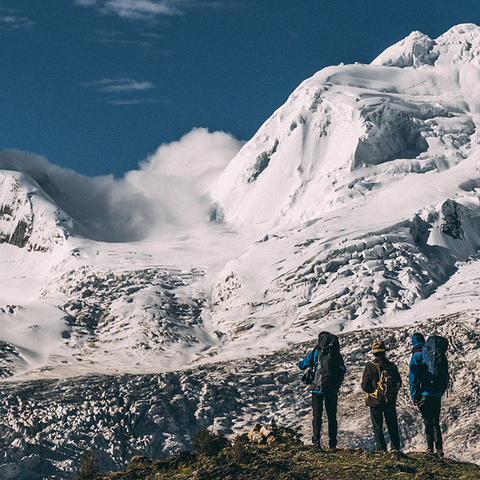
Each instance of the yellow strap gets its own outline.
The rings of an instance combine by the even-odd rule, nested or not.
[[[367,393],[366,395],[376,399],[377,398],[378,386],[379,382],[380,384],[381,376],[381,372],[380,368],[378,364],[374,362],[371,362],[372,364],[376,366],[379,374],[379,379],[377,383],[377,387],[374,392],[370,393]]]

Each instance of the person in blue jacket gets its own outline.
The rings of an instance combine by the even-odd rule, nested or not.
[[[305,358],[298,363],[298,367],[302,370],[312,368],[316,372],[322,368],[321,358],[325,358],[325,363],[329,362],[332,366],[338,364],[337,370],[332,372],[327,372],[324,376],[329,376],[334,379],[321,382],[322,386],[318,387],[312,384],[312,402],[313,418],[312,425],[313,429],[312,442],[314,446],[320,446],[323,408],[324,403],[328,421],[329,449],[335,449],[337,445],[337,433],[338,429],[337,416],[338,389],[346,372],[346,369],[343,358],[340,353],[340,349],[338,338],[334,335],[324,331],[318,335],[318,344],[313,350],[309,352]],[[323,356],[326,351],[328,358]],[[325,370],[324,364],[322,369]]]
[[[422,350],[425,343],[425,337],[420,333],[414,333],[412,336],[412,355],[409,370],[409,376],[410,392],[412,401],[419,409],[423,419],[425,427],[425,432],[427,443],[427,450],[430,454],[434,452],[434,445],[438,456],[443,456],[443,441],[439,421],[441,409],[441,399],[444,393],[432,393],[427,391],[422,388],[422,379],[424,378],[427,367],[423,360]]]

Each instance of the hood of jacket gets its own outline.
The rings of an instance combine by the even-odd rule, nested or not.
[[[412,342],[412,347],[414,348],[418,346],[422,346],[425,344],[425,340],[424,336],[420,333],[414,333],[411,340]]]

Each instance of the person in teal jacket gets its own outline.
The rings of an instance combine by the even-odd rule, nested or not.
[[[332,389],[327,387],[319,389],[314,386],[312,388],[312,402],[313,418],[312,425],[313,429],[312,442],[314,446],[320,446],[320,438],[322,423],[323,406],[324,403],[328,421],[329,448],[335,449],[337,445],[337,433],[338,429],[337,416],[338,388]],[[343,358],[339,352],[340,350],[338,337],[328,332],[321,332],[318,336],[318,343],[316,347],[308,353],[306,357],[298,363],[298,367],[302,370],[309,368],[316,370],[321,366],[317,363],[318,353],[324,346],[332,344],[340,357],[340,366],[343,373],[341,376],[340,383],[346,372],[346,368]]]
[[[410,395],[415,406],[422,396],[421,379],[423,366],[422,365],[422,348],[425,343],[424,336],[420,333],[414,333],[412,336],[412,356],[410,361],[409,376]]]

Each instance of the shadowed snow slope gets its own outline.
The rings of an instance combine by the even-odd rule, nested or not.
[[[315,337],[320,329],[344,334],[360,342],[368,327],[391,328],[403,338],[394,345],[408,355],[407,329],[419,319],[427,336],[429,319],[445,314],[463,318],[462,343],[474,339],[480,302],[480,196],[480,27],[469,24],[455,27],[434,41],[418,31],[385,51],[370,65],[343,65],[326,68],[303,82],[217,177],[226,157],[241,146],[227,134],[211,135],[204,130],[191,133],[174,157],[182,159],[199,137],[209,145],[202,155],[200,173],[188,195],[188,176],[175,177],[176,160],[166,166],[161,161],[170,149],[166,147],[140,172],[131,172],[121,181],[91,181],[18,152],[0,157],[0,374],[5,382],[32,381],[48,390],[47,379],[93,374],[114,374],[118,390],[134,388],[129,374],[163,374],[137,380],[143,386],[158,380],[178,412],[163,422],[164,437],[150,434],[153,425],[122,426],[125,438],[115,444],[104,431],[97,445],[106,459],[119,467],[126,459],[125,452],[158,455],[186,445],[196,426],[214,422],[238,431],[229,416],[236,402],[206,403],[178,428],[175,415],[185,411],[177,385],[170,385],[187,366],[200,378],[194,389],[206,398],[212,388],[208,363],[231,372],[250,355],[276,352],[280,357]],[[41,464],[35,449],[11,447],[0,472],[55,472],[72,469],[72,463]],[[466,438],[474,409],[460,428],[453,425],[459,417],[450,414],[448,428],[472,452],[479,449],[478,431],[469,445]],[[152,419],[166,416],[155,396],[129,412],[148,411]],[[25,431],[39,444],[52,442],[42,425]],[[3,419],[27,407],[10,400],[1,404]],[[358,427],[351,423],[343,439],[350,446],[360,443]],[[129,429],[139,426],[138,443],[127,448]],[[184,195],[178,205],[172,205],[174,185],[182,185]],[[443,333],[455,339],[456,323],[446,322]],[[346,388],[348,399],[359,390],[352,376]],[[287,410],[296,397],[287,392],[279,399]],[[422,438],[408,434],[407,448],[417,448]],[[354,364],[365,362],[367,347],[352,357]],[[478,344],[464,347],[470,358],[478,358]],[[5,426],[5,437],[19,439],[18,429]],[[224,152],[208,166],[209,154],[218,146]],[[106,405],[97,404],[91,418],[104,416]],[[159,188],[149,175],[168,174]],[[248,423],[258,412],[253,409],[238,422]],[[92,214],[76,218],[82,204]],[[134,405],[126,398],[116,405],[121,409]],[[210,222],[202,222],[211,199]],[[94,189],[96,200],[78,198],[89,194]],[[242,392],[225,386],[227,395]],[[76,443],[75,460],[84,444]],[[68,407],[57,414],[69,418]],[[109,211],[113,216],[100,231]],[[79,413],[78,398],[71,412]],[[56,416],[44,405],[50,419]],[[461,357],[454,360],[463,368]]]

